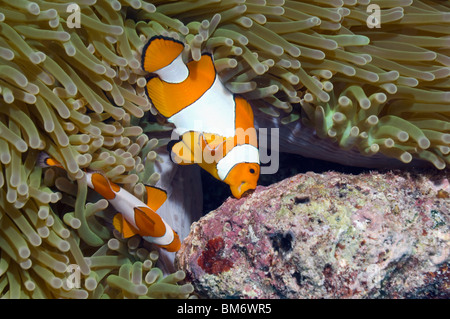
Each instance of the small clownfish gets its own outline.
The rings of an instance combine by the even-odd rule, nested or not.
[[[239,199],[246,191],[255,189],[258,181],[260,170],[259,153],[251,106],[246,100],[231,93],[220,80],[214,66],[212,56],[207,53],[203,53],[199,61],[192,61],[186,64],[182,60],[183,43],[177,40],[162,36],[153,36],[144,47],[142,57],[142,67],[144,71],[155,74],[147,79],[146,94],[157,110],[171,123],[175,125],[174,131],[182,138],[175,143],[171,143],[171,157],[176,163],[187,165],[196,163],[217,179],[229,184],[232,195]]]
[[[85,172],[85,177],[87,180],[87,185],[109,201],[118,212],[113,219],[113,227],[120,232],[124,238],[128,238],[137,234],[141,236],[146,240],[159,246],[170,252],[175,252],[179,250],[181,243],[178,235],[156,212],[167,199],[167,195],[165,191],[156,187],[150,186],[145,186],[147,194],[146,204],[124,189],[111,181],[99,172]],[[42,152],[39,161],[39,165],[43,167],[57,167],[64,168],[59,162]]]

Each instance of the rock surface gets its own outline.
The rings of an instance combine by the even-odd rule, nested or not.
[[[448,171],[433,172],[428,173],[388,172],[384,174],[375,172],[357,175],[349,175],[332,172],[322,174],[308,173],[298,175],[268,187],[259,187],[250,195],[239,200],[229,198],[222,206],[208,214],[192,225],[191,230],[176,258],[179,267],[184,270],[200,296],[210,298],[450,298],[450,188]]]

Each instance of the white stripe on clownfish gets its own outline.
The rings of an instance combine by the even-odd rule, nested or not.
[[[234,166],[240,163],[259,163],[259,150],[255,146],[248,144],[241,145],[237,145],[221,159],[218,161],[217,166],[218,175],[221,180],[226,180],[225,179],[231,170]]]
[[[236,106],[233,94],[225,87],[216,75],[213,85],[198,99],[187,107],[176,113],[166,120],[176,126],[175,132],[180,135],[190,131],[194,131],[220,135],[226,138],[235,136],[235,119],[236,115],[235,110]]]
[[[85,177],[88,187],[93,189],[107,200],[118,212],[113,219],[113,225],[126,239],[138,234],[146,240],[172,252],[177,251],[181,244],[179,237],[175,231],[156,213],[167,199],[167,195],[164,190],[151,186],[145,186],[147,193],[147,203],[143,202],[123,188],[112,182],[102,174],[97,172],[85,172],[84,179]],[[54,166],[64,168],[61,164],[43,152],[38,164],[44,167]]]
[[[168,65],[154,72],[156,74],[164,81],[168,83],[180,83],[184,81],[189,76],[189,71],[187,67],[183,61],[181,55],[180,55]]]

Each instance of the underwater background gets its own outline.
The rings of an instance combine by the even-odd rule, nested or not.
[[[324,172],[333,170],[350,174],[366,173],[371,170],[400,168],[406,171],[414,169],[419,174],[430,168],[447,179],[450,160],[450,2],[438,0],[334,0],[330,1],[250,0],[189,0],[183,1],[105,0],[48,1],[0,0],[0,297],[6,298],[186,298],[195,296],[194,286],[185,279],[186,273],[174,264],[174,254],[166,252],[136,236],[125,240],[112,227],[114,211],[107,201],[89,189],[83,177],[85,169],[99,171],[141,200],[146,196],[145,185],[159,186],[168,192],[168,201],[161,213],[182,238],[187,238],[192,223],[220,206],[230,196],[229,188],[196,167],[180,167],[170,161],[166,148],[173,129],[144,95],[148,74],[141,69],[141,50],[151,36],[162,35],[183,41],[187,45],[182,57],[187,61],[199,59],[202,52],[212,53],[217,72],[229,90],[246,98],[253,106],[256,128],[278,129],[277,148],[280,153],[279,169],[275,175],[261,175],[259,184],[266,186],[306,171]],[[59,161],[64,168],[43,168],[37,164],[42,151]],[[448,224],[438,225],[439,245],[448,249]],[[445,191],[438,198],[448,207]],[[444,258],[436,267],[441,267],[449,260]]]

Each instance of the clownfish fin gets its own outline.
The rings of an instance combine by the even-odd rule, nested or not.
[[[156,76],[149,79],[145,88],[145,91],[149,99],[155,107],[164,117],[168,118],[188,107],[202,97],[213,84],[216,78],[216,72],[212,58],[209,54],[204,54],[199,61],[192,61],[187,64],[189,74],[185,80],[179,83],[168,83]]]
[[[160,216],[148,207],[134,207],[134,216],[136,223],[136,225],[139,229],[139,233],[141,236],[145,236],[160,237],[164,235],[166,231],[166,228]]]
[[[165,67],[174,61],[183,50],[185,45],[180,41],[176,40],[172,38],[161,36],[153,36],[144,47],[142,53],[142,67],[144,71],[152,73],[156,71]]]
[[[40,152],[38,156],[37,163],[37,165],[43,168],[50,167],[57,167],[64,168],[61,163],[51,157],[46,153],[44,152]]]
[[[180,165],[190,165],[195,163],[195,159],[192,151],[186,143],[182,140],[178,142],[177,142],[172,146],[170,156],[172,161]]]
[[[200,136],[202,147],[206,147],[207,149],[212,151],[216,151],[223,147],[227,140],[228,139],[224,137],[216,134],[208,133],[201,133]]]
[[[200,136],[200,144],[202,149],[204,153],[203,156],[209,156],[213,157],[220,156],[221,159],[224,155],[224,147],[226,144],[227,139],[223,137],[219,136],[215,134],[205,133],[201,133]],[[210,154],[204,154],[206,150]]]
[[[243,98],[239,96],[235,96],[236,112],[236,128],[240,128],[245,130],[249,128],[254,127],[254,118],[252,109],[249,103]]]
[[[125,219],[121,213],[117,213],[114,217],[113,220],[113,224],[114,228],[122,234],[124,238],[129,238],[137,234],[138,234],[138,230]]]
[[[91,183],[94,190],[108,200],[114,199],[116,197],[116,193],[120,191],[120,186],[110,181],[107,177],[100,173],[96,172],[92,174],[91,173],[90,179],[91,177]]]
[[[258,147],[257,140],[256,131],[254,128],[254,117],[252,109],[250,105],[246,100],[241,97],[235,96],[236,112],[236,128],[235,145],[244,144],[249,144]]]
[[[164,203],[167,199],[167,192],[159,188],[152,186],[145,185],[145,186],[147,193],[146,203],[152,210],[156,212]]]

